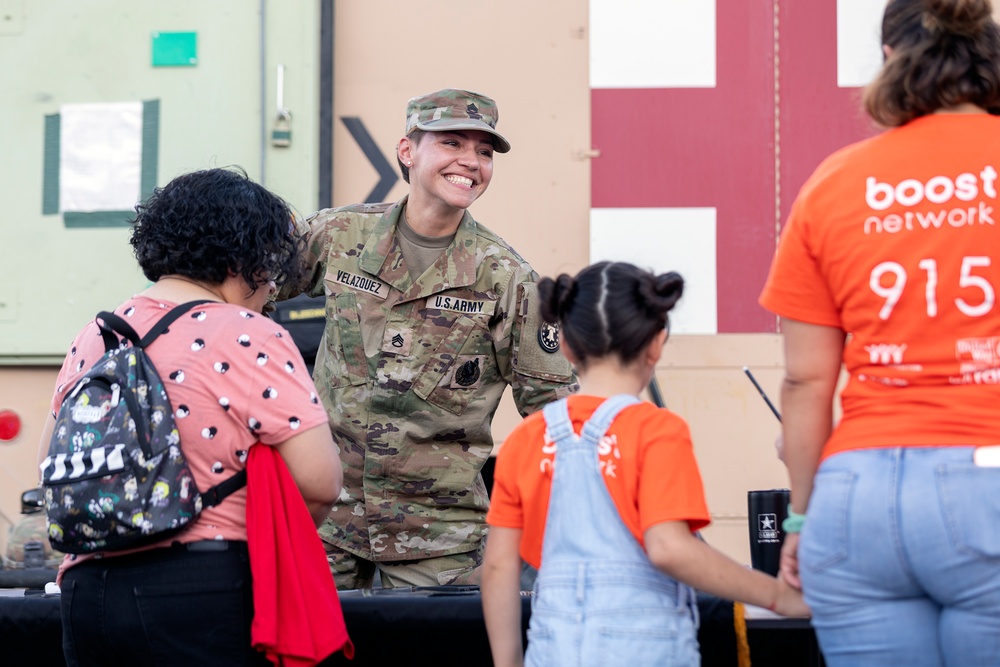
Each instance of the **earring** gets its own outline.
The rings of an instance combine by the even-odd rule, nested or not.
[[[412,163],[411,161],[407,161],[406,164],[407,168],[408,167],[412,165]]]

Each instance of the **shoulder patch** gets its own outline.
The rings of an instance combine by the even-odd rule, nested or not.
[[[560,349],[559,330],[559,324],[544,322],[538,327],[537,339],[540,346],[546,353],[555,353]]]

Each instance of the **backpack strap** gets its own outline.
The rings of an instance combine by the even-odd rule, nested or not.
[[[97,314],[95,321],[98,326],[105,345],[105,352],[109,352],[119,347],[120,343],[116,333],[129,340],[133,346],[138,346],[140,342],[140,338],[137,332],[122,318],[112,312],[102,311]]]
[[[245,468],[227,479],[201,493],[203,508],[214,507],[218,505],[227,497],[245,486],[247,482],[247,471]]]
[[[144,348],[148,346],[174,322],[185,313],[199,305],[213,302],[209,300],[196,300],[175,306],[161,318],[157,322],[145,336],[141,338],[132,326],[123,318],[112,312],[102,311],[98,313],[96,320],[105,344],[106,353],[120,346],[120,341],[114,334],[122,336],[130,342],[133,347]]]
[[[144,348],[148,347],[159,335],[166,331],[169,326],[184,314],[198,306],[207,303],[215,303],[214,301],[205,299],[187,302],[176,306],[163,316],[140,341],[138,346]]]

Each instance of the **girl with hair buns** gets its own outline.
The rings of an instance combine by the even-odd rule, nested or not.
[[[1000,307],[1000,238],[997,182],[1000,165],[1000,119],[988,112],[1000,109],[1000,31],[988,0],[890,0],[882,21],[883,68],[863,96],[867,112],[888,131],[834,153],[820,165],[799,193],[781,238],[760,303],[781,317],[787,368],[782,390],[784,458],[791,476],[791,517],[787,523],[780,575],[803,590],[828,665],[1000,665],[1000,398]],[[843,416],[834,427],[833,402],[843,364],[848,376],[840,396]]]
[[[771,609],[783,614],[808,615],[799,593],[784,582],[736,563],[707,545],[693,533],[710,522],[687,424],[677,415],[636,398],[651,378],[668,334],[668,314],[682,294],[684,281],[676,272],[657,276],[629,264],[604,262],[585,268],[575,279],[563,273],[557,280],[543,279],[538,286],[542,319],[559,325],[565,354],[577,371],[581,391],[526,418],[504,442],[496,467],[482,582],[484,612],[495,666],[621,664],[690,666],[700,664],[697,636],[697,606],[693,588]],[[522,653],[519,581],[522,559],[538,569],[526,655]]]

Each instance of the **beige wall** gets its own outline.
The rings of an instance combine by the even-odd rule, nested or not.
[[[589,148],[590,134],[587,22],[587,4],[584,0],[506,1],[501,12],[495,3],[427,0],[417,5],[396,0],[335,2],[334,205],[344,205],[362,200],[373,188],[378,178],[339,118],[358,116],[395,169],[395,147],[404,130],[405,106],[410,97],[447,87],[468,89],[494,97],[499,107],[498,129],[512,142],[511,152],[496,156],[493,180],[488,192],[471,209],[476,219],[501,235],[525,256],[541,274],[578,270],[588,258],[588,228],[590,197],[590,163],[577,155]],[[401,178],[388,197],[395,200],[407,192]]]

